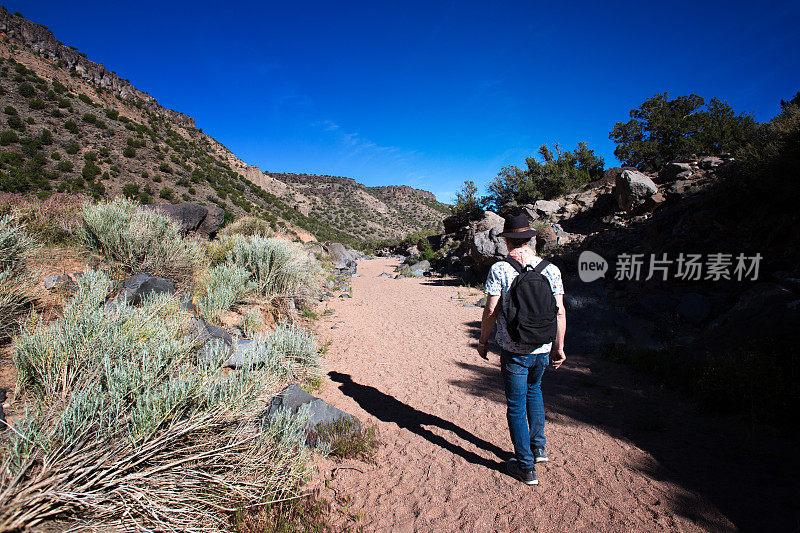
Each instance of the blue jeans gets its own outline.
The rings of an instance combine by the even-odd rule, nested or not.
[[[549,353],[537,354],[518,354],[502,350],[501,355],[501,368],[504,384],[507,406],[507,419],[516,458],[523,469],[533,468],[535,463],[532,447],[545,448],[544,424],[545,417],[541,387],[541,380],[544,372],[549,363]]]

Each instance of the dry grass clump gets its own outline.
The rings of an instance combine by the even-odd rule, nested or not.
[[[256,334],[247,350],[248,361],[260,368],[266,369],[270,374],[283,380],[298,381],[305,378],[313,379],[318,376],[321,365],[318,347],[313,333],[296,325],[283,323],[278,325],[273,331],[266,334]]]
[[[249,272],[240,266],[228,263],[224,263],[210,268],[203,273],[198,281],[196,291],[195,304],[200,314],[206,319],[213,322],[219,323],[221,316],[235,304],[241,301],[244,296],[250,291],[249,281],[251,276]]]
[[[6,434],[0,472],[0,531],[32,527],[49,518],[79,516],[95,525],[114,522],[133,529],[203,531],[229,528],[230,518],[238,510],[295,497],[304,473],[307,452],[301,451],[303,418],[285,417],[269,424],[254,414],[255,398],[278,385],[275,369],[294,368],[308,359],[295,353],[295,344],[281,337],[272,343],[274,363],[262,366],[252,359],[245,360],[241,371],[220,374],[221,347],[198,351],[187,333],[190,317],[175,296],[161,294],[146,300],[139,308],[120,304],[111,312],[100,307],[112,287],[107,274],[89,271],[80,281],[78,291],[61,318],[46,327],[19,335],[15,359],[21,392],[30,399],[25,418]]]
[[[261,309],[256,307],[254,307],[246,310],[243,316],[244,320],[244,330],[246,335],[252,336],[259,332],[265,323],[264,315]]]
[[[269,223],[263,219],[255,217],[243,217],[224,227],[218,234],[221,237],[228,237],[236,235],[245,236],[271,237],[274,233]]]
[[[180,223],[168,217],[153,211],[141,210],[132,202],[123,198],[117,198],[112,201],[94,204],[85,203],[81,215],[81,224],[74,230],[79,242],[90,250],[101,254],[115,267],[127,274],[145,273],[181,281],[189,278],[200,262],[201,248],[197,242],[182,235]]]
[[[341,418],[335,421],[325,424],[318,424],[313,430],[309,432],[308,439],[312,444],[320,443],[326,450],[328,455],[342,459],[358,459],[370,463],[374,463],[378,445],[377,436],[377,429],[374,425],[364,429],[358,421],[351,418]]]
[[[11,213],[22,223],[26,226],[27,231],[41,241],[53,244],[58,244],[72,240],[74,231],[80,219],[83,206],[87,200],[87,196],[75,194],[56,193],[43,200],[34,196],[9,193],[2,193],[0,197],[0,214]]]
[[[314,258],[297,244],[271,238],[232,236],[233,245],[227,256],[227,261],[247,269],[252,275],[252,281],[255,291],[262,296],[271,297],[308,298],[317,290],[321,268]]]
[[[25,259],[29,252],[35,247],[35,243],[22,226],[18,225],[12,215],[0,216],[0,341],[10,338],[20,325],[20,320],[28,308],[33,299],[32,293],[33,281],[30,273],[26,267]]]
[[[322,269],[316,260],[298,245],[281,240],[254,236],[235,235],[218,239],[206,247],[206,254],[212,266],[201,275],[197,285],[195,302],[200,312],[206,319],[218,322],[221,316],[245,297],[268,304],[276,299],[291,300],[300,302],[311,301],[319,291]]]

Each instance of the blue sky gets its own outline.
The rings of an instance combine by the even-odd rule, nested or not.
[[[781,101],[800,91],[800,2],[437,2],[390,1],[286,2],[76,2],[7,0],[6,7],[50,28],[61,42],[72,45],[157,98],[161,104],[193,116],[198,126],[233,150],[240,158],[265,170],[348,176],[368,185],[405,184],[430,190],[447,203],[466,178],[484,187],[504,164],[521,164],[543,143],[558,143],[569,149],[582,140],[606,159],[606,167],[616,164],[608,134],[615,122],[627,120],[628,112],[654,93],[667,91],[674,96],[691,93],[725,99],[738,111],[750,112],[761,122],[775,115]]]

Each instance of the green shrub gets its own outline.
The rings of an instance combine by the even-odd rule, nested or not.
[[[59,171],[64,172],[72,172],[74,169],[74,165],[71,161],[67,160],[61,160],[56,166],[56,167]]]
[[[41,110],[46,108],[47,107],[45,102],[40,98],[36,98],[29,101],[29,108],[35,110]]]
[[[9,528],[20,529],[36,523],[40,516],[66,517],[74,514],[76,503],[93,502],[81,507],[85,517],[103,529],[112,522],[125,528],[144,527],[155,530],[228,530],[228,513],[220,512],[294,497],[308,454],[302,450],[302,428],[308,417],[278,416],[270,423],[256,421],[256,397],[275,387],[277,377],[268,366],[256,371],[252,366],[224,376],[217,371],[223,348],[217,345],[197,353],[191,336],[186,335],[192,319],[174,296],[158,295],[137,308],[121,304],[111,313],[99,307],[109,294],[112,283],[103,273],[89,272],[80,280],[77,294],[54,324],[20,336],[15,359],[21,388],[37,402],[6,444],[0,475],[0,517]],[[25,506],[15,505],[24,494]],[[289,355],[277,354],[276,359],[289,359]]]
[[[65,129],[71,133],[74,134],[78,134],[80,130],[78,125],[77,124],[77,123],[72,120],[67,120],[64,124]]]
[[[88,181],[92,180],[96,177],[102,173],[101,169],[95,164],[90,160],[87,160],[83,168],[82,173],[82,177]]]
[[[27,82],[26,82],[19,85],[18,91],[23,97],[28,98],[33,97],[36,93],[35,89],[33,85]]]
[[[122,189],[123,195],[127,198],[131,200],[135,200],[140,194],[140,189],[138,185],[130,183],[123,185]]]
[[[212,322],[219,322],[221,316],[242,299],[250,289],[247,284],[250,279],[250,273],[242,267],[227,263],[223,263],[210,268],[204,272],[198,282],[196,292],[195,303],[201,316]]]
[[[717,154],[733,151],[745,145],[756,132],[757,126],[752,116],[743,113],[736,115],[728,103],[713,97],[707,104],[703,98],[694,94],[670,99],[667,93],[660,93],[648,99],[637,108],[630,111],[630,121],[616,123],[608,137],[617,144],[614,153],[624,165],[634,166],[642,170],[657,170],[675,158],[689,156],[693,154]]]
[[[781,112],[768,122],[762,125],[752,141],[736,152],[736,160],[731,169],[724,173],[726,189],[739,200],[748,203],[754,198],[768,198],[769,202],[762,205],[769,214],[794,212],[794,206],[798,198],[797,187],[797,170],[800,165],[800,92],[789,101],[781,101]],[[759,215],[758,219],[767,227],[774,223],[770,216]]]
[[[12,115],[7,118],[7,123],[12,129],[20,131],[25,131],[25,125],[19,115]]]
[[[21,320],[33,299],[32,294],[33,282],[32,277],[25,264],[25,256],[34,248],[34,241],[10,214],[0,218],[0,340],[5,340],[12,336],[18,328]]]
[[[137,210],[135,204],[125,198],[117,198],[110,202],[103,202],[93,205],[87,204],[84,208],[81,219],[81,224],[76,232],[78,238],[88,249],[101,253],[117,269],[129,274],[142,273],[168,277],[180,282],[188,278],[198,263],[200,256],[200,250],[196,241],[182,237],[180,223],[172,219],[152,211]]]
[[[133,147],[129,146],[127,146],[123,149],[123,153],[124,157],[128,158],[132,158],[136,156],[136,151]]]
[[[9,105],[4,108],[4,113],[8,115],[18,115],[18,111],[14,107]]]
[[[56,93],[61,94],[65,93],[67,90],[66,86],[65,86],[55,79],[52,83],[53,89]]]
[[[67,98],[59,98],[57,102],[58,107],[64,109],[62,108],[67,108],[71,107],[71,103],[69,99]]]
[[[171,174],[173,173],[173,169],[166,163],[161,163],[159,166],[159,170],[164,173]]]
[[[105,110],[106,117],[112,120],[117,120],[119,117],[119,112],[116,110],[112,109],[109,109]]]
[[[51,159],[57,161],[61,160],[62,157],[60,153],[56,151],[55,151],[51,153]]]
[[[81,93],[78,97],[81,101],[87,104],[92,105],[94,104],[93,100],[85,94]]]
[[[73,155],[77,154],[79,150],[79,146],[77,142],[72,142],[66,146],[65,151],[68,154]]]
[[[97,116],[91,113],[85,113],[82,118],[83,118],[83,121],[88,123],[93,124],[97,122]]]
[[[545,145],[540,146],[539,153],[542,163],[532,157],[526,158],[527,169],[521,169],[515,166],[504,167],[488,187],[490,204],[496,209],[508,202],[515,201],[520,205],[534,202],[539,199],[547,199],[568,193],[602,177],[604,161],[598,156],[584,142],[579,142],[574,152],[562,151],[558,145],[555,146],[555,154]]]
[[[161,191],[160,190],[159,197],[163,199],[172,200],[174,197],[174,190],[168,187],[164,187]]]
[[[50,130],[46,128],[42,130],[39,140],[40,139],[41,144],[47,146],[52,145],[54,141],[52,133]]]
[[[11,130],[7,130],[0,133],[0,146],[7,146],[10,144],[19,142],[19,138],[16,132]]]

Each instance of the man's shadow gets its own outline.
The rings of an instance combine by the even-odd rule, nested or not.
[[[344,394],[354,399],[363,409],[383,422],[391,422],[424,438],[430,442],[459,456],[471,463],[495,470],[503,470],[504,462],[487,459],[473,452],[466,450],[422,426],[435,426],[451,432],[460,438],[484,450],[494,454],[505,462],[512,454],[491,443],[477,437],[471,433],[449,421],[418,410],[384,393],[373,387],[360,384],[353,381],[350,375],[332,371],[327,374],[333,382],[340,383],[339,388]]]

